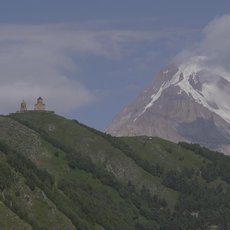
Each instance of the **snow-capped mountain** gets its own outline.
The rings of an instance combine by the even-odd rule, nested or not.
[[[149,89],[144,91],[136,100],[115,117],[107,132],[116,136],[126,136],[141,135],[158,136],[175,142],[182,141],[186,141],[194,143],[198,143],[204,146],[230,154],[230,74],[220,67],[211,67],[206,64],[206,57],[198,56],[190,59],[177,66],[172,65],[162,71],[154,80]]]

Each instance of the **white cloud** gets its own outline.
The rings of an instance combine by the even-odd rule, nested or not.
[[[31,108],[35,101],[36,97],[41,96],[46,99],[50,109],[54,109],[58,112],[63,111],[68,111],[89,103],[96,99],[94,94],[80,83],[78,79],[78,67],[72,56],[77,55],[100,55],[109,58],[119,58],[125,54],[124,46],[126,43],[143,41],[155,39],[155,34],[151,32],[134,31],[104,30],[79,30],[72,25],[64,24],[52,24],[48,25],[0,25],[0,95],[1,113],[6,113],[15,111],[18,106],[19,102],[23,99],[27,100]]]
[[[202,52],[204,52],[206,56],[210,57],[210,64],[215,64],[220,65],[227,70],[230,71],[229,60],[230,62],[230,15],[225,15],[223,16],[214,20],[204,29],[205,37],[201,45]]]
[[[230,72],[230,67],[229,63],[230,59],[230,15],[225,15],[221,17],[216,18],[209,23],[203,30],[203,38],[198,44],[194,44],[192,48],[185,49],[181,52],[177,56],[176,60],[181,62],[194,56],[203,56],[208,57],[203,60],[203,64],[209,66],[213,67],[212,68],[216,66],[221,67],[226,70]]]

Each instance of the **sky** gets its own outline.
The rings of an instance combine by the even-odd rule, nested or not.
[[[147,88],[160,70],[175,60],[180,60],[193,55],[207,55],[212,56],[212,61],[219,62],[227,69],[229,68],[230,48],[230,0],[224,0],[186,0],[75,0],[1,0],[0,7],[0,114],[7,114],[18,110],[21,100],[26,100],[29,109],[33,109],[37,97],[42,96],[47,108],[59,114],[79,121],[97,129],[104,131],[116,114],[139,95],[141,91]]]

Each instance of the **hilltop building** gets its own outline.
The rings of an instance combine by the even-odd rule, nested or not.
[[[34,110],[37,111],[45,111],[45,103],[44,105],[43,100],[40,96],[37,100],[37,102],[34,107]]]
[[[20,113],[31,112],[49,112],[54,113],[54,111],[47,111],[46,108],[44,101],[43,103],[43,99],[42,97],[38,97],[37,99],[37,103],[34,106],[34,110],[28,110],[27,108],[27,104],[24,99],[23,101],[22,101],[20,105],[20,110],[18,111],[16,111]]]

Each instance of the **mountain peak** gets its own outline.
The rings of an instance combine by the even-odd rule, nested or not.
[[[186,140],[191,142],[195,141],[191,138],[187,138],[188,134],[182,134],[178,131],[181,127],[191,122],[195,122],[200,119],[208,120],[212,118],[218,130],[228,139],[230,144],[230,105],[228,98],[230,91],[230,74],[221,68],[207,65],[208,61],[207,57],[201,56],[197,56],[185,61],[179,65],[172,65],[162,70],[158,76],[154,80],[149,89],[144,91],[133,103],[125,108],[114,120],[108,130],[108,132],[114,135],[150,135],[159,136],[174,141]],[[217,141],[215,145],[218,150],[221,145]],[[212,145],[205,142],[205,146],[209,147]],[[217,131],[216,135],[220,135]]]

